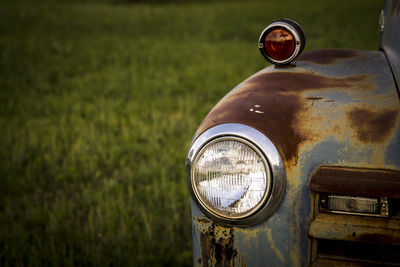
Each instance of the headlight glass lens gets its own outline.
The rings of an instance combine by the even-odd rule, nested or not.
[[[221,216],[231,218],[241,218],[247,216],[258,209],[267,197],[271,182],[268,164],[258,149],[248,142],[238,138],[224,137],[213,141],[206,145],[199,153],[192,169],[192,182],[193,188],[200,202],[207,208],[213,212]]]

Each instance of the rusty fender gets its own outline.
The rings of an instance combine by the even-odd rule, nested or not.
[[[194,265],[200,266],[306,266],[310,249],[310,243],[307,230],[310,223],[312,211],[312,199],[309,187],[309,177],[321,165],[381,169],[400,170],[400,111],[399,98],[387,60],[381,51],[335,50],[316,51],[305,53],[289,67],[268,67],[252,76],[240,84],[225,96],[209,113],[199,127],[194,139],[206,130],[214,126],[226,123],[241,123],[257,129],[269,138],[277,148],[283,158],[288,180],[283,200],[273,216],[266,221],[257,225],[242,228],[218,225],[207,218],[198,208],[192,199],[192,207]]]

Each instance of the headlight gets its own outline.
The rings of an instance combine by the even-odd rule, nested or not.
[[[272,215],[282,199],[286,180],[283,162],[278,151],[269,139],[254,128],[240,124],[229,123],[216,126],[206,131],[195,140],[190,148],[187,160],[187,175],[189,188],[195,201],[203,212],[214,220],[235,225],[247,225],[257,223]]]
[[[221,216],[229,218],[241,218],[251,213],[261,205],[268,195],[271,182],[268,164],[261,152],[255,146],[243,139],[231,137],[222,137],[210,142],[200,151],[192,168],[192,172],[191,177],[194,191],[198,199],[205,207]]]

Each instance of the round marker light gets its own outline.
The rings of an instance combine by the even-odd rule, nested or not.
[[[276,29],[269,32],[266,37],[265,42],[265,49],[268,54],[272,59],[277,60],[284,60],[290,57],[293,53],[295,49],[295,42],[293,37],[287,30],[281,29]]]
[[[221,217],[232,219],[243,218],[257,211],[267,198],[270,190],[271,183],[270,170],[267,161],[259,150],[252,144],[240,138],[230,137],[221,137],[210,142],[201,149],[193,165],[191,178],[194,191],[201,204],[209,211]]]
[[[294,60],[302,51],[305,45],[305,38],[304,33],[300,26],[294,21],[287,19],[283,19],[275,22],[267,26],[263,31],[260,36],[258,43],[259,48],[261,53],[267,61],[273,64],[278,65],[283,65],[288,64]]]

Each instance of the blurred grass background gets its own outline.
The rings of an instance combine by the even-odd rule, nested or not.
[[[186,152],[198,124],[216,102],[240,81],[267,65],[260,55],[257,46],[258,35],[265,26],[275,19],[287,17],[297,20],[304,28],[307,38],[306,50],[333,47],[346,47],[362,49],[378,49],[378,18],[382,2],[374,0],[360,1],[229,1],[141,0],[63,1],[59,0],[33,1],[14,0],[0,2],[0,266],[188,266],[192,265],[190,204],[184,174]]]

